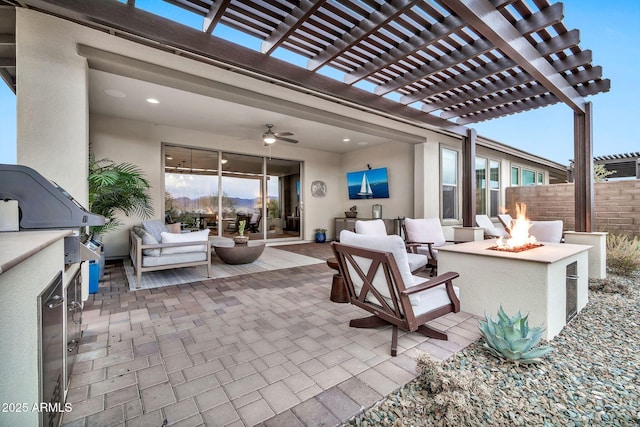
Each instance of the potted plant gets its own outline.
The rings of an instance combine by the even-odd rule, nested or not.
[[[119,211],[128,216],[135,214],[143,218],[148,218],[154,215],[149,192],[150,184],[140,168],[130,163],[115,163],[109,159],[96,160],[94,154],[89,152],[89,210],[93,213],[104,216],[107,220],[104,226],[95,226],[90,228],[91,239],[102,245],[102,235],[117,229],[122,224],[115,214]],[[104,272],[104,253],[102,252],[100,261],[99,278],[101,279]]]
[[[326,240],[326,232],[327,230],[322,228],[318,228],[316,229],[315,230],[315,242],[318,243],[324,243]]]
[[[247,244],[249,238],[248,236],[244,236],[244,232],[246,224],[246,220],[242,220],[238,222],[238,230],[239,236],[235,236],[233,239],[236,244]]]

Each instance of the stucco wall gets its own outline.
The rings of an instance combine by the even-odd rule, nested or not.
[[[594,183],[594,207],[595,211],[594,230],[618,234],[625,234],[631,237],[640,235],[640,180],[630,180],[626,181],[613,181]],[[513,187],[507,188],[507,209],[511,213],[515,212],[515,203],[525,203],[527,207],[527,216],[533,220],[553,220],[562,219],[564,223],[564,230],[575,230],[574,195],[574,184],[556,184],[541,186]]]
[[[382,212],[383,218],[396,218],[400,216],[409,216],[413,214],[414,177],[413,170],[413,147],[409,144],[398,142],[390,142],[385,144],[357,150],[342,155],[342,170],[339,186],[336,190],[341,197],[340,209],[336,216],[343,217],[344,211],[348,211],[350,206],[357,205],[358,217],[363,218],[372,218],[372,205],[377,204],[382,205]],[[346,178],[346,172],[366,170],[368,164],[373,169],[386,167],[388,172],[389,186],[389,198],[383,199],[349,200]]]

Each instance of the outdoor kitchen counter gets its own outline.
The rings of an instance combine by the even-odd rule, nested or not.
[[[72,230],[39,230],[36,231],[4,232],[0,233],[0,274],[4,273],[35,254],[57,241],[62,239],[67,236],[72,234]]]

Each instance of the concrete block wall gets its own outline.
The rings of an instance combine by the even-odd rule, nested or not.
[[[640,180],[625,180],[623,181],[611,181],[595,183],[594,194],[594,206],[595,210],[594,231],[601,231],[616,234],[625,234],[631,237],[640,236]],[[511,187],[506,189],[506,206],[508,213],[515,217],[515,203],[525,203],[527,207],[527,216],[532,220],[564,220],[564,230],[575,230],[574,195],[574,185],[570,183],[562,184],[544,185],[521,187]]]

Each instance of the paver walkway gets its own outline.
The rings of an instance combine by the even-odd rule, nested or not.
[[[129,292],[122,264],[108,264],[98,292],[85,303],[83,318],[83,336],[72,374],[67,400],[74,410],[64,415],[63,425],[76,426],[254,426],[333,426],[347,420],[414,378],[416,374],[414,357],[419,350],[428,351],[434,358],[443,359],[478,339],[477,320],[464,313],[450,314],[431,323],[449,332],[449,341],[432,340],[415,333],[400,333],[397,358],[390,357],[391,328],[371,329],[349,329],[348,320],[367,314],[349,304],[339,304],[329,301],[332,271],[325,264],[321,264],[133,292]],[[311,243],[277,247],[325,259],[330,253],[329,245]]]

